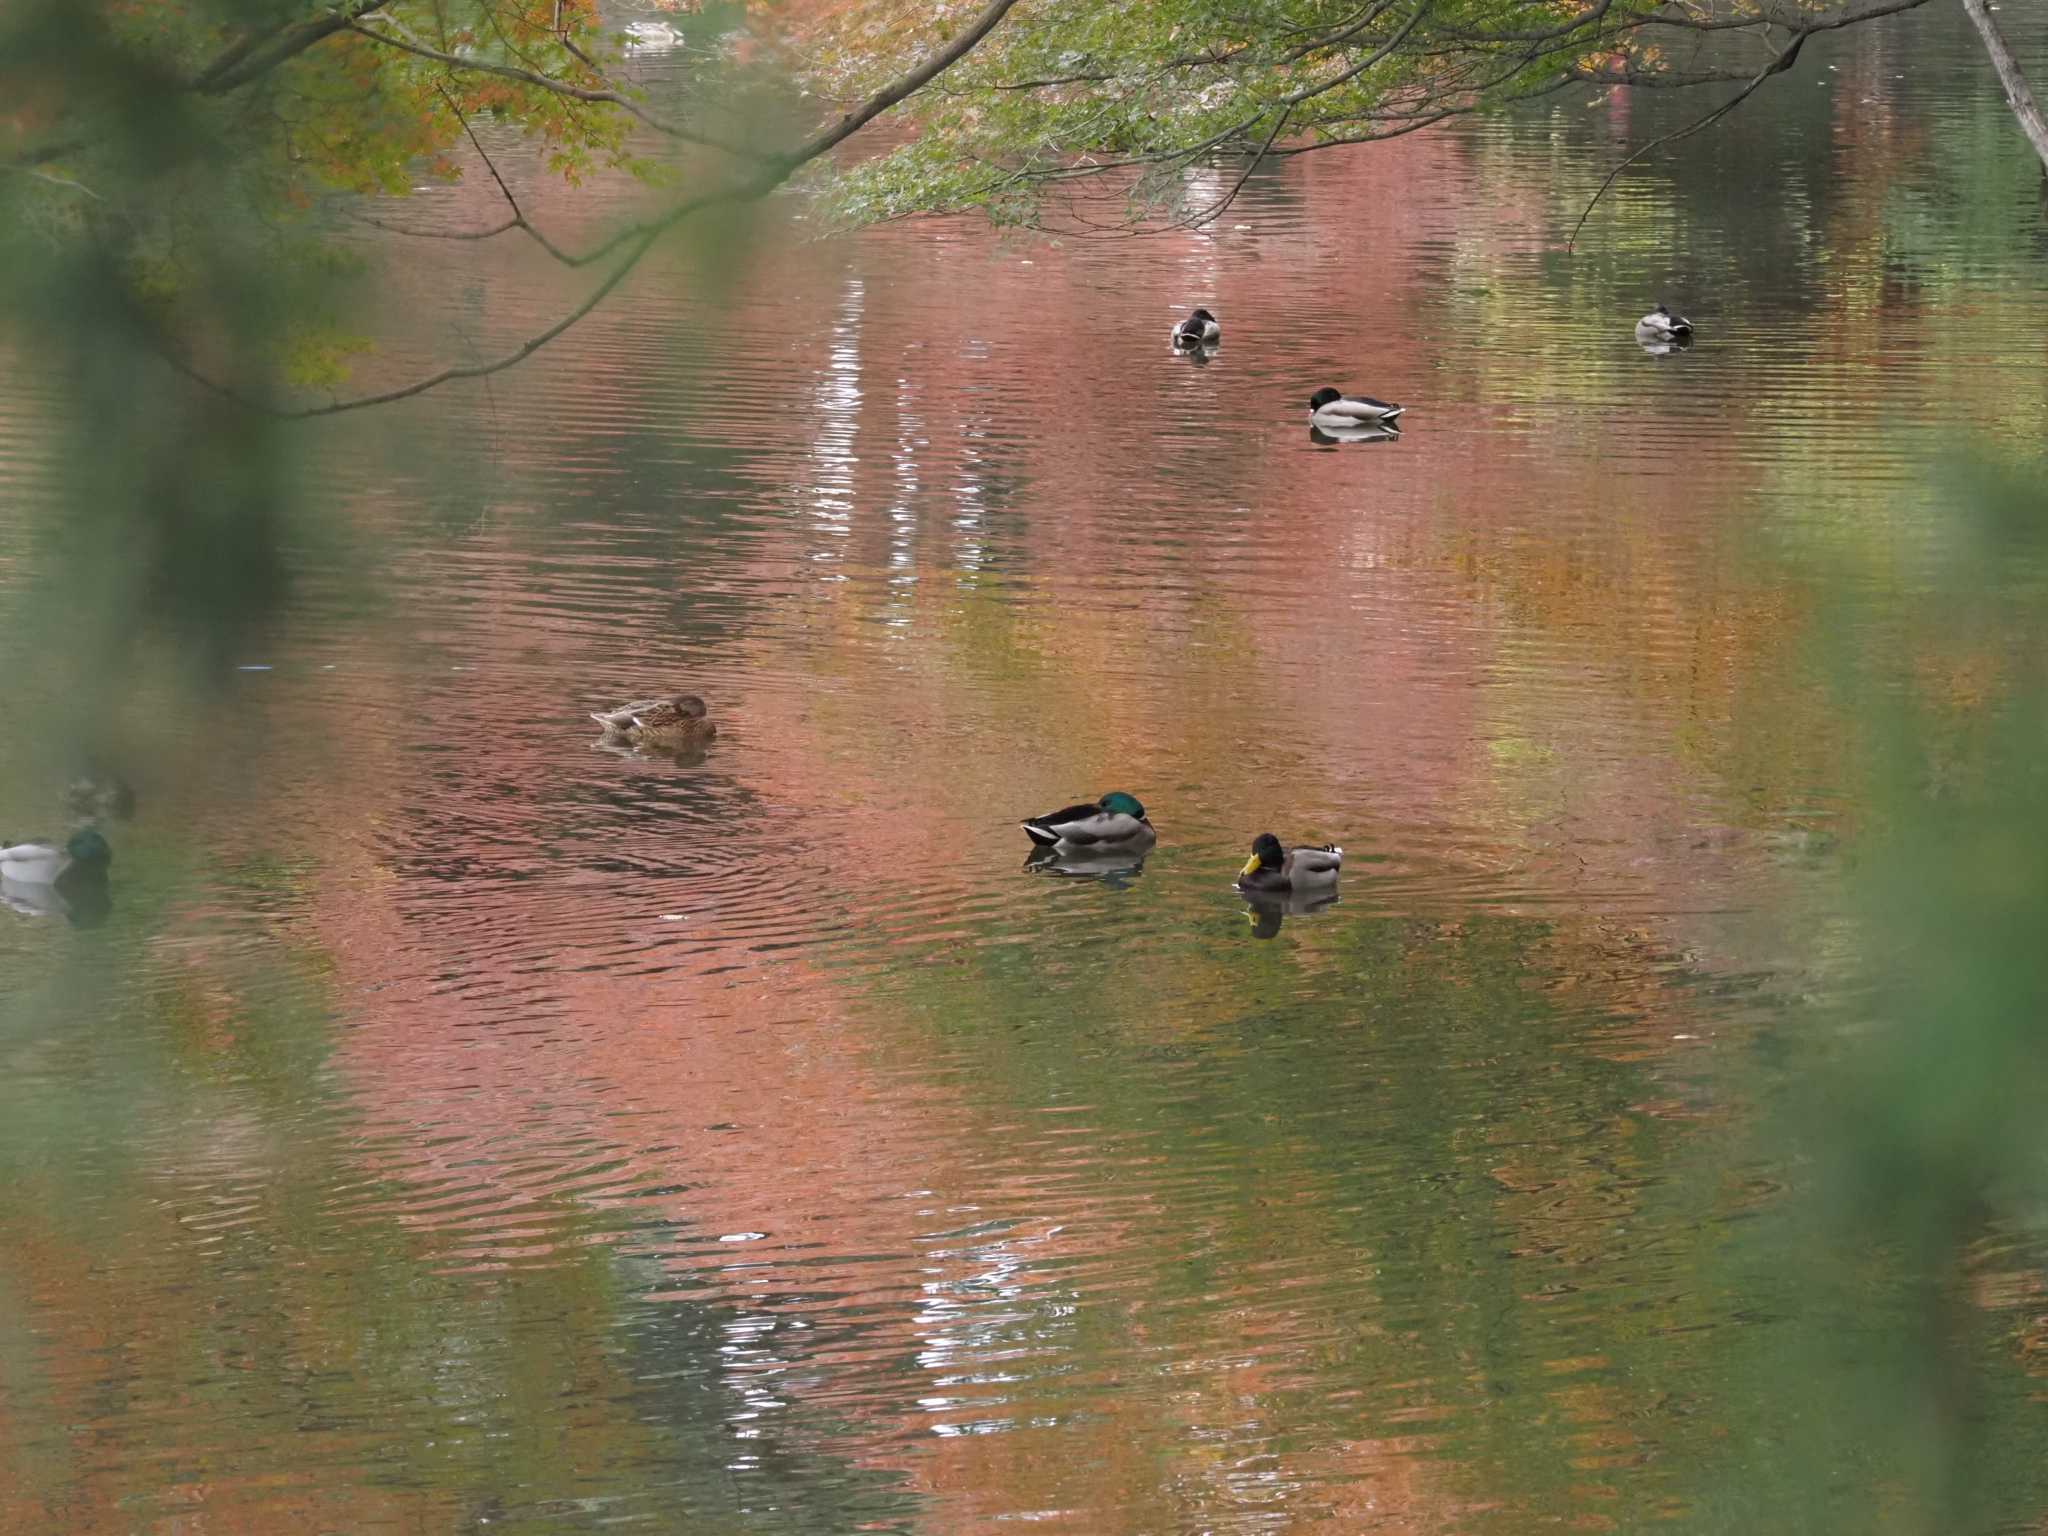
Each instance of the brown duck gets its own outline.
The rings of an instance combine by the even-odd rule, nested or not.
[[[601,725],[606,740],[632,745],[674,748],[702,746],[716,735],[716,727],[707,717],[707,706],[702,698],[692,693],[671,698],[640,700],[590,717]]]

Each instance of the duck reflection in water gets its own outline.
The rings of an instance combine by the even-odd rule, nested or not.
[[[1024,862],[1024,869],[1035,874],[1096,880],[1113,888],[1122,889],[1142,874],[1145,857],[1150,848],[1114,847],[1088,849],[1034,847]]]
[[[1684,353],[1693,345],[1690,331],[1670,338],[1648,338],[1638,337],[1639,344],[1647,355],[1658,358],[1664,358]]]
[[[1302,917],[1333,905],[1340,899],[1335,890],[1285,893],[1240,892],[1247,905],[1247,917],[1251,925],[1253,938],[1270,939],[1278,936],[1287,916]]]
[[[593,748],[630,761],[639,762],[656,762],[685,767],[701,766],[706,760],[708,743],[701,741],[683,744],[651,741],[630,742],[606,735],[592,742]]]
[[[1321,446],[1330,447],[1350,443],[1373,443],[1399,441],[1403,435],[1397,424],[1389,424],[1345,426],[1312,424],[1309,429],[1311,442]]]

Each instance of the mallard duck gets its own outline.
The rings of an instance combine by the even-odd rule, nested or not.
[[[56,885],[104,873],[112,858],[112,850],[98,830],[88,827],[75,831],[63,846],[31,841],[0,847],[0,880],[19,885]]]
[[[1693,326],[1689,320],[1671,313],[1665,302],[1660,299],[1653,310],[1636,322],[1635,335],[1640,342],[1668,342],[1682,339],[1689,340],[1693,333]]]
[[[707,719],[707,706],[702,698],[691,693],[667,699],[649,699],[630,703],[613,710],[590,715],[603,729],[605,739],[617,743],[671,747],[699,746],[715,737],[717,727]]]
[[[1039,846],[1067,851],[1148,848],[1157,838],[1140,801],[1125,792],[1108,792],[1093,804],[1077,804],[1020,822],[1028,837]]]
[[[1324,428],[1372,425],[1392,426],[1406,407],[1363,396],[1349,397],[1332,387],[1324,387],[1317,390],[1309,399],[1312,424]]]
[[[1221,338],[1220,324],[1207,308],[1197,308],[1184,320],[1175,326],[1171,334],[1172,345],[1176,351],[1191,351],[1219,346]]]
[[[1342,863],[1342,849],[1333,845],[1285,849],[1272,833],[1262,833],[1253,841],[1251,854],[1235,884],[1245,893],[1268,894],[1325,891],[1335,886]]]

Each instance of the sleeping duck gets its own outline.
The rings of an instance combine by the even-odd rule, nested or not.
[[[1693,326],[1689,320],[1671,313],[1665,302],[1660,299],[1654,309],[1635,323],[1635,337],[1643,343],[1656,342],[1689,341],[1693,333]]]
[[[678,748],[699,747],[716,736],[716,726],[707,719],[707,706],[702,698],[691,693],[667,699],[649,699],[630,703],[613,710],[590,715],[603,728],[604,740],[617,744]]]
[[[1197,308],[1185,319],[1175,326],[1171,334],[1172,345],[1176,351],[1190,351],[1215,347],[1220,344],[1221,335],[1220,326],[1213,314],[1205,308]]]
[[[1140,801],[1125,792],[1107,792],[1096,803],[1075,805],[1024,820],[1020,825],[1034,844],[1064,852],[1149,848],[1157,838]]]
[[[1251,854],[1236,882],[1238,889],[1249,894],[1283,894],[1328,891],[1335,886],[1342,863],[1342,849],[1332,845],[1285,849],[1272,833],[1262,833],[1254,841]]]
[[[1309,399],[1312,425],[1324,428],[1339,428],[1363,425],[1393,426],[1406,407],[1364,396],[1350,397],[1331,387],[1325,387],[1316,391]]]

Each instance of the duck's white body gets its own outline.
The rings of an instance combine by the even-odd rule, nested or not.
[[[1634,329],[1637,339],[1644,342],[1668,342],[1691,338],[1694,328],[1689,320],[1671,313],[1661,302],[1658,307],[1638,320]]]
[[[1326,388],[1317,392],[1310,400],[1312,425],[1325,429],[1363,426],[1393,426],[1406,407],[1369,397],[1352,397],[1343,395],[1332,389]]]
[[[19,885],[52,885],[72,862],[64,850],[52,845],[34,842],[25,842],[0,848],[0,880]]]

